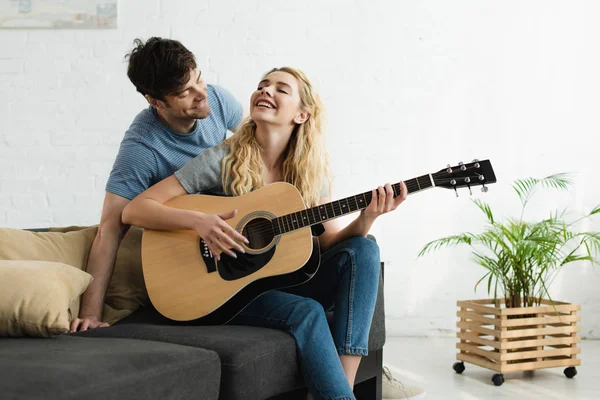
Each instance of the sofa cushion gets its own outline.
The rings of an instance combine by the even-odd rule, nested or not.
[[[67,264],[82,270],[86,269],[88,255],[98,228],[92,227],[75,232],[63,233],[36,232],[7,228],[0,228],[0,260],[25,260],[52,261]],[[79,298],[72,304],[71,311],[74,316],[79,313]]]
[[[105,302],[103,310],[103,321],[113,324],[130,314],[142,306],[149,304],[148,296],[143,277],[141,255],[141,244],[143,229],[132,226],[122,240],[117,253],[114,270],[109,283],[105,296]],[[89,229],[89,227],[81,226],[69,226],[67,227],[53,227],[49,228],[49,232],[74,232],[82,230]]]
[[[0,228],[0,260],[27,260],[50,261],[58,262],[73,266],[81,270],[85,270],[87,263],[88,254],[97,231],[97,228],[93,227],[74,232],[65,233],[51,232],[34,232],[9,228]]]
[[[136,312],[122,321],[110,327],[69,334],[69,336],[130,338],[172,343],[215,351],[220,357],[222,368],[220,399],[261,399],[292,390],[303,386],[303,379],[298,367],[295,340],[285,332],[271,329],[240,326],[194,326],[182,324],[173,325],[171,321],[163,317],[150,306]]]
[[[68,331],[71,318],[70,307],[76,302],[92,280],[92,276],[72,266],[60,263],[41,261],[0,260],[0,336],[47,336],[56,335]]]
[[[82,338],[62,335],[48,339],[20,338],[0,339],[0,396],[3,400],[54,399],[68,400],[151,399],[218,399],[220,368],[218,355],[211,351],[172,344],[122,339]]]

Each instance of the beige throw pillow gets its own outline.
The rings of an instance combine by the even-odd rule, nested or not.
[[[85,271],[89,252],[97,231],[97,227],[91,227],[74,232],[64,233],[34,232],[17,229],[5,228],[0,228],[0,260],[30,260],[59,262]],[[72,316],[78,316],[80,303],[78,298],[71,306]],[[4,289],[6,284],[0,280],[0,292]]]
[[[61,262],[75,267],[81,270],[85,270],[87,263],[88,254],[97,232],[97,227],[90,227],[79,231],[66,233],[34,232],[17,229],[5,228],[0,228],[0,260],[33,260]]]
[[[90,275],[72,266],[61,263],[44,261],[0,260],[0,336],[50,336],[67,332],[72,315],[70,310],[93,279]]]

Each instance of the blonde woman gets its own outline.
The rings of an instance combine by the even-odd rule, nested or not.
[[[203,152],[175,173],[139,195],[124,210],[122,222],[144,228],[166,230],[195,230],[217,257],[220,251],[235,257],[234,251],[244,252],[238,241],[247,240],[224,221],[235,216],[236,210],[220,215],[211,215],[193,211],[170,208],[162,204],[177,196],[196,193],[239,196],[273,182],[284,181],[296,186],[308,207],[330,202],[328,159],[322,135],[322,104],[308,79],[301,71],[291,68],[279,68],[266,74],[251,97],[250,116],[230,139]],[[379,249],[376,243],[365,238],[377,217],[396,208],[406,198],[407,188],[402,184],[402,195],[394,199],[392,187],[388,184],[373,191],[373,200],[352,223],[340,230],[331,220],[325,223],[325,232],[318,237],[322,252],[320,270],[308,283],[290,290],[266,292],[253,301],[229,323],[235,325],[251,325],[285,330],[295,338],[305,381],[314,399],[354,399],[352,389],[361,357],[368,354],[368,336],[375,305],[379,276]],[[330,331],[324,310],[334,307],[334,324]]]

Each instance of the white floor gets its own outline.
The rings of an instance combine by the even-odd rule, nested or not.
[[[582,350],[580,356],[582,363],[577,369],[578,374],[572,379],[567,379],[563,373],[564,368],[555,368],[539,370],[534,372],[505,374],[505,383],[497,388],[490,380],[495,372],[467,363],[465,371],[460,375],[451,368],[456,359],[455,338],[408,338],[388,337],[384,350],[384,362],[401,381],[418,385],[426,389],[426,400],[464,400],[487,399],[552,400],[600,400],[600,341],[584,341],[580,343]]]

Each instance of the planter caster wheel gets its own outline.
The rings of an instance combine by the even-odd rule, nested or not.
[[[575,367],[567,367],[564,371],[565,376],[568,378],[572,378],[577,375],[577,371]]]
[[[461,374],[465,369],[465,367],[464,362],[456,362],[453,364],[453,368],[454,370],[457,374]]]
[[[492,377],[492,382],[493,382],[495,386],[501,386],[504,382],[505,381],[503,375],[504,374],[494,374]]]

